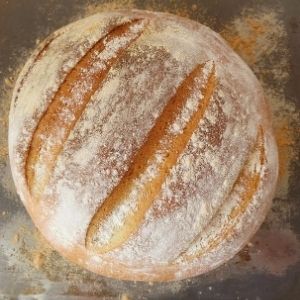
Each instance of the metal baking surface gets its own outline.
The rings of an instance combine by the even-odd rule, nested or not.
[[[300,246],[298,238],[300,232],[299,205],[300,187],[299,155],[300,65],[300,0],[262,1],[231,0],[215,1],[208,0],[198,1],[163,1],[151,0],[147,1],[121,0],[114,1],[52,0],[0,0],[0,299],[178,299],[241,299],[246,300],[283,299],[292,300],[300,299],[299,252]],[[7,151],[7,123],[11,93],[18,72],[38,42],[54,30],[70,22],[104,9],[126,8],[127,7],[168,11],[189,17],[205,24],[223,35],[255,72],[261,82],[272,108],[275,132],[279,147],[281,173],[278,185],[278,191],[272,208],[263,226],[244,249],[230,261],[214,271],[191,279],[168,283],[144,283],[120,281],[102,277],[84,270],[65,260],[51,249],[36,230],[16,194],[10,172]]]

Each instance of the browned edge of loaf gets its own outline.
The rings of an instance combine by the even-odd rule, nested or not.
[[[209,244],[196,253],[192,255],[186,253],[190,247],[200,239],[201,239],[201,233],[199,233],[195,239],[191,243],[187,250],[181,253],[177,258],[181,257],[186,260],[192,260],[196,258],[204,255],[218,246],[222,241],[230,236],[234,231],[235,226],[238,221],[240,216],[245,212],[258,188],[261,180],[261,174],[262,168],[266,161],[266,158],[264,142],[264,131],[261,125],[258,128],[257,138],[253,147],[249,153],[246,161],[240,172],[229,193],[225,200],[231,197],[232,193],[239,187],[245,187],[241,195],[241,200],[231,211],[229,215],[229,220],[225,224],[225,225],[217,235],[213,237]],[[249,172],[249,166],[251,157],[255,152],[259,152],[260,163],[260,167],[258,171]],[[221,206],[216,213],[214,218],[210,222],[207,226],[207,229],[215,219],[220,213]]]
[[[99,254],[103,254],[120,246],[127,241],[130,236],[137,231],[144,218],[146,213],[161,190],[161,186],[170,172],[171,168],[176,164],[178,158],[185,148],[209,104],[216,85],[215,67],[214,65],[205,85],[199,93],[199,105],[182,132],[176,135],[171,134],[168,130],[169,126],[176,118],[191,94],[195,84],[194,81],[200,76],[206,63],[197,66],[180,85],[175,94],[169,101],[161,114],[157,119],[155,124],[150,131],[145,141],[133,159],[131,164],[119,183],[113,190],[96,212],[89,225],[86,236],[86,247],[91,250]],[[101,233],[101,227],[104,221],[109,218],[116,208],[125,202],[135,182],[146,170],[150,163],[154,160],[155,154],[160,152],[165,153],[164,158],[158,167],[158,174],[150,180],[146,181],[137,197],[137,208],[128,214],[125,218],[124,224],[120,227],[114,229],[112,237],[106,245],[98,245],[94,238],[99,230]],[[200,102],[201,94],[203,97]]]
[[[27,154],[27,158],[25,164],[25,173],[28,186],[31,193],[36,201],[42,193],[52,174],[58,156],[61,152],[64,144],[68,137],[92,96],[101,86],[113,64],[119,60],[125,51],[142,33],[142,31],[134,38],[129,41],[126,46],[119,49],[114,57],[105,62],[105,66],[102,71],[93,75],[91,88],[81,96],[79,103],[64,103],[64,99],[67,99],[72,96],[72,89],[80,82],[87,80],[88,76],[84,74],[83,70],[87,70],[93,66],[94,61],[93,56],[97,53],[101,53],[105,48],[106,43],[116,38],[123,36],[134,25],[144,20],[142,19],[134,19],[115,27],[108,33],[92,46],[76,65],[68,74],[56,93],[47,109],[42,116],[33,134],[31,142]],[[43,136],[54,141],[51,147],[47,151],[47,161],[42,162],[45,166],[46,171],[44,176],[36,178],[35,167],[39,160],[40,154],[43,144]],[[61,111],[67,107],[75,117],[71,120],[64,120],[59,117]],[[57,133],[60,128],[65,129],[62,135],[58,137]]]

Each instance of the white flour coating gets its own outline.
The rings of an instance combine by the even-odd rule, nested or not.
[[[195,132],[198,141],[202,140],[202,145],[195,143],[193,138],[187,148],[192,146],[193,150],[184,152],[179,159],[178,164],[171,170],[171,174],[167,179],[162,188],[162,193],[160,197],[154,201],[154,209],[161,211],[166,211],[165,206],[172,201],[173,204],[177,202],[180,206],[174,211],[169,212],[161,218],[161,223],[157,219],[153,223],[154,213],[150,209],[145,222],[141,227],[139,234],[134,242],[130,241],[127,250],[125,247],[118,255],[125,261],[135,261],[140,258],[143,259],[150,256],[152,261],[160,262],[174,258],[181,252],[180,249],[188,244],[194,237],[209,221],[231,187],[232,179],[236,177],[239,172],[243,158],[243,153],[239,154],[236,159],[228,155],[229,149],[221,146],[217,151],[210,150],[208,146],[208,137],[206,134],[208,121],[204,118],[200,123],[199,130]],[[226,159],[226,163],[223,164],[219,162],[219,167],[213,170],[212,165],[216,159]],[[188,190],[184,190],[178,185],[181,180],[190,186]],[[210,172],[203,176],[203,167],[210,169]],[[143,242],[145,247],[141,248],[134,247],[134,243],[138,245]],[[235,143],[234,148],[239,147],[238,139]],[[214,106],[210,106],[207,112],[209,114]],[[169,234],[161,234],[162,229]],[[172,247],[182,243],[182,247]],[[178,238],[180,231],[184,234]],[[182,200],[188,199],[187,203]],[[229,143],[229,139],[224,141]],[[229,173],[227,168],[231,168]],[[151,240],[147,239],[151,235]],[[200,165],[202,168],[196,167]],[[164,236],[163,240],[160,238]]]
[[[19,77],[14,90],[10,116],[10,124],[9,145],[10,157],[14,157],[14,165],[18,171],[13,173],[14,180],[21,183],[17,187],[20,197],[25,201],[27,190],[23,171],[24,167],[24,154],[27,150],[35,127],[41,116],[46,109],[54,94],[66,75],[75,65],[91,46],[110,30],[113,25],[122,24],[130,19],[126,16],[121,16],[115,13],[107,13],[102,19],[96,15],[64,27],[54,33],[55,38],[51,43],[43,54],[42,60],[35,61],[36,53],[34,53],[25,66]],[[14,105],[17,97],[20,99],[24,99],[20,105]],[[25,80],[32,84],[24,84],[20,86],[26,74]],[[13,145],[17,145],[21,148],[17,153]],[[34,64],[30,72],[27,74],[28,69]]]
[[[102,13],[77,22],[57,31],[58,36],[49,45],[36,63],[32,58],[21,73],[14,95],[18,100],[12,107],[10,117],[9,147],[13,176],[22,200],[30,211],[29,194],[24,174],[26,154],[33,132],[55,93],[67,74],[94,44],[116,26],[134,19],[145,19],[137,23],[122,37],[106,41],[104,50],[94,56],[93,68],[84,71],[88,77],[104,68],[108,60],[114,56],[118,48],[126,46],[127,39],[145,27],[141,36],[132,43],[112,67],[98,90],[94,93],[64,144],[49,183],[44,192],[44,197],[36,207],[34,220],[53,244],[73,260],[75,253],[81,253],[81,263],[92,270],[112,277],[117,269],[122,270],[130,278],[145,278],[154,280],[166,272],[172,273],[171,278],[183,278],[193,271],[198,273],[207,271],[232,256],[262,221],[270,202],[276,176],[277,161],[276,152],[271,134],[265,129],[267,162],[263,170],[271,178],[264,178],[250,205],[240,219],[234,221],[234,237],[225,238],[220,246],[200,257],[188,261],[178,258],[183,251],[194,254],[201,248],[208,246],[210,233],[221,228],[228,216],[231,207],[239,203],[239,197],[234,195],[227,205],[226,198],[239,174],[256,139],[258,126],[269,126],[262,111],[262,92],[252,72],[218,35],[202,25],[166,14],[135,11],[128,13]],[[194,82],[201,87],[214,64],[217,83],[209,104],[197,128],[164,182],[161,190],[136,232],[121,247],[101,256],[86,249],[85,242],[87,228],[96,211],[120,181],[167,103],[172,98],[183,81],[199,64],[206,64],[201,77]],[[142,184],[157,175],[159,164],[164,157],[164,153],[157,153],[144,174],[135,182],[127,199],[113,211],[98,231],[94,243],[106,244],[115,229],[121,227],[126,217],[136,209],[136,199]],[[183,108],[169,128],[169,133],[175,135],[180,134],[201,101],[198,90],[198,97],[190,97]],[[72,121],[74,117],[67,108],[68,104],[79,99],[90,87],[90,83],[78,83],[72,99],[65,99],[66,109],[61,110],[59,118]],[[40,155],[47,157],[47,150],[55,140],[47,139]],[[46,170],[42,160],[35,168],[35,172],[41,177]],[[189,248],[200,232],[201,236],[200,242]],[[24,76],[31,69],[18,93]],[[224,208],[222,216],[217,214],[220,207]],[[63,134],[63,127],[56,134]]]
[[[249,186],[240,185],[235,187],[230,193],[230,197],[226,199],[226,203],[223,204],[218,211],[218,218],[214,220],[209,224],[209,228],[205,228],[206,230],[199,231],[201,234],[199,239],[192,243],[188,249],[185,255],[194,255],[201,251],[203,251],[209,246],[211,241],[216,237],[224,230],[225,230],[230,222],[229,216],[231,211],[238,206],[242,199],[242,195]],[[256,148],[254,152],[250,156],[250,160],[247,165],[247,173],[253,176],[253,172],[257,172],[259,174],[260,180],[263,176],[265,171],[265,166],[260,164],[260,151]],[[252,202],[254,205],[256,200],[254,197]]]
[[[265,132],[263,139],[265,146],[265,155],[269,158],[268,162],[270,169],[274,170],[268,179],[266,165],[261,165],[258,150],[251,154],[247,167],[247,173],[258,172],[260,180],[257,192],[253,196],[244,213],[238,218],[233,221],[230,225],[233,230],[226,239],[221,240],[219,244],[209,251],[198,257],[193,260],[193,264],[196,266],[200,264],[204,266],[208,270],[211,266],[216,267],[222,263],[220,258],[230,252],[232,257],[240,248],[240,243],[246,244],[249,239],[256,231],[264,220],[263,215],[259,214],[259,211],[267,212],[270,207],[271,203],[263,199],[273,196],[272,192],[265,188],[269,180],[276,180],[278,172],[277,155],[273,148],[274,138],[270,136],[270,132]],[[201,233],[200,238],[193,243],[184,254],[191,257],[209,247],[212,240],[216,238],[217,234],[229,228],[224,225],[232,222],[227,218],[233,208],[239,205],[241,200],[241,195],[247,187],[243,186],[236,186],[225,203],[220,208],[218,217],[211,221],[210,227]],[[184,258],[178,256],[177,263],[184,264]],[[182,274],[178,272],[175,277],[180,278]],[[247,230],[251,226],[252,231]],[[251,218],[254,214],[255,218]]]
[[[169,132],[174,135],[182,133],[185,126],[188,122],[190,119],[192,115],[197,109],[199,105],[199,101],[203,100],[203,96],[200,92],[199,94],[199,90],[201,91],[205,86],[206,81],[211,73],[213,69],[213,63],[212,61],[208,61],[205,65],[202,71],[202,76],[201,80],[198,78],[195,79],[195,86],[198,92],[197,93],[193,93],[191,97],[189,97],[184,107],[178,115],[175,121],[170,127]]]
[[[140,198],[144,185],[151,181],[154,177],[158,175],[160,165],[166,154],[162,146],[169,143],[168,139],[166,138],[161,141],[162,150],[155,155],[153,160],[150,161],[145,171],[135,180],[125,201],[116,207],[113,212],[101,225],[98,232],[94,238],[93,241],[99,245],[104,245],[108,243],[112,237],[115,230],[123,225],[127,216],[131,213],[137,210],[138,199]],[[192,93],[178,116],[173,123],[169,125],[168,131],[171,135],[175,136],[182,133],[184,128],[194,112],[195,112],[203,98],[201,91],[207,83],[208,77],[211,73],[213,69],[213,62],[207,62],[202,71],[201,78],[197,77],[194,81],[194,85]]]
[[[87,226],[89,221],[89,216],[88,212],[84,207],[89,203],[86,203],[85,195],[80,193],[75,189],[73,185],[69,186],[66,184],[62,184],[57,187],[57,192],[63,194],[64,200],[59,203],[55,211],[51,224],[51,229],[55,235],[61,235],[66,238],[62,241],[64,247],[72,246],[72,243],[77,240],[77,237],[83,235],[85,226]],[[74,216],[76,216],[76,221],[83,225],[81,228],[77,227],[75,231],[70,231],[69,229],[74,222]],[[79,196],[81,200],[79,203],[77,200]],[[64,226],[61,225],[63,222]],[[80,214],[77,213],[80,211]]]
[[[85,70],[88,74],[89,76],[94,74],[105,68],[107,63],[111,58],[116,57],[116,54],[119,49],[125,47],[128,43],[130,41],[137,37],[142,30],[144,29],[145,25],[145,21],[138,23],[134,23],[131,27],[130,25],[130,30],[127,32],[122,36],[118,38],[115,38],[109,41],[107,37],[105,38],[103,42],[105,47],[104,50],[99,53],[95,53],[94,58],[95,62],[92,67],[87,70]],[[80,93],[82,93],[82,90],[79,90]]]
[[[85,74],[85,79],[81,81],[74,87],[72,87],[69,98],[64,99],[66,106],[63,111],[63,115],[70,115],[64,120],[64,124],[68,124],[67,121],[75,118],[75,117],[72,111],[73,104],[82,105],[84,100],[83,94],[84,95],[89,92],[93,85],[93,79],[96,73],[100,73],[105,70],[109,61],[113,58],[115,58],[120,50],[125,47],[141,33],[145,25],[145,21],[143,22],[130,24],[127,32],[122,37],[118,37],[110,40],[106,37],[103,42],[105,47],[103,51],[95,51],[93,54],[93,59],[96,63],[90,68],[81,68],[81,72]],[[41,181],[44,179],[49,171],[44,168],[45,162],[50,158],[48,154],[55,141],[63,141],[65,130],[64,128],[59,128],[59,134],[53,134],[49,133],[41,147],[39,158],[34,167]],[[40,186],[33,185],[32,192],[34,193]],[[72,105],[68,105],[68,103],[72,103]],[[46,175],[43,177],[43,172]],[[44,171],[39,171],[41,169]]]
[[[121,227],[124,223],[127,216],[131,213],[137,210],[137,200],[141,193],[143,189],[143,185],[152,180],[159,172],[158,168],[159,160],[155,158],[155,161],[149,164],[149,165],[143,174],[134,182],[130,192],[122,205],[118,205],[114,210],[113,214],[110,215],[102,224],[98,232],[95,236],[93,240],[98,245],[105,245],[109,242],[112,237],[115,230]]]

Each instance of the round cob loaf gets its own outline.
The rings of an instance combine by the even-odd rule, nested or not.
[[[73,23],[56,31],[41,44],[24,67],[15,86],[10,115],[9,147],[12,172],[18,193],[37,227],[54,247],[64,256],[90,270],[104,275],[123,279],[161,281],[180,279],[206,272],[225,262],[241,249],[261,224],[270,206],[277,178],[277,152],[271,128],[271,124],[262,90],[255,76],[247,66],[227,45],[218,34],[198,23],[169,14],[134,10],[101,13]]]

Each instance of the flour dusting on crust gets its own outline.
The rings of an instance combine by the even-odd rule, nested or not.
[[[55,38],[37,60],[32,56],[20,76],[15,90],[10,117],[9,149],[14,179],[23,202],[33,217],[36,224],[55,247],[74,261],[96,272],[121,277],[125,274],[132,278],[145,278],[154,280],[163,276],[166,280],[187,277],[197,269],[201,272],[210,270],[235,254],[255,228],[261,223],[271,200],[277,173],[277,155],[265,110],[262,91],[253,73],[216,33],[203,25],[168,14],[137,11],[101,13],[74,23],[57,31]],[[121,180],[168,102],[176,93],[180,85],[198,64],[205,64],[202,75],[205,80],[214,64],[215,68],[216,84],[211,100],[191,138],[163,183],[161,189],[136,232],[118,248],[101,256],[86,248],[86,233],[94,215]],[[117,62],[110,69],[101,86],[92,96],[63,146],[48,184],[38,204],[33,207],[25,176],[24,167],[33,132],[55,93],[69,72],[93,45],[115,27],[134,19],[143,19],[147,23],[142,35],[131,44]],[[263,168],[261,186],[256,190],[248,207],[240,217],[234,220],[232,234],[224,238],[216,248],[193,260],[177,259],[185,251],[195,253],[209,243],[209,232],[215,230],[215,224],[225,224],[231,207],[239,204],[239,197],[227,198],[255,142],[260,126],[264,129],[266,162]],[[137,209],[136,200],[139,189],[144,183],[157,175],[157,166],[164,158],[163,153],[156,153],[155,159],[149,164],[144,176],[138,179],[125,202],[114,210],[99,231],[94,242],[101,244],[108,242],[115,228],[122,227],[127,215]],[[169,128],[169,133],[175,136],[182,133],[202,97],[190,97]],[[124,41],[125,37],[106,43],[104,50],[93,58],[95,68],[87,71],[92,73],[102,67]],[[71,120],[74,116],[67,109],[61,111],[60,118]],[[76,92],[79,96],[91,87],[79,84]],[[201,243],[189,248],[201,231]],[[37,165],[36,172],[42,175],[45,170]],[[223,214],[218,216],[218,211],[224,207]],[[63,134],[63,127],[56,134]]]

